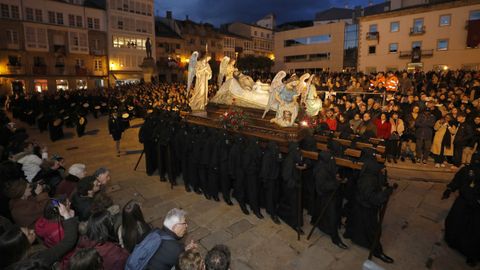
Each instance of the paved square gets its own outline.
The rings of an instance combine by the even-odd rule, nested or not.
[[[368,251],[358,247],[346,240],[349,250],[342,250],[333,245],[328,237],[316,231],[309,242],[304,235],[301,241],[297,241],[296,233],[285,224],[276,225],[268,218],[259,221],[253,214],[247,216],[243,215],[238,206],[229,206],[221,202],[210,201],[194,193],[186,193],[182,185],[171,189],[168,183],[160,182],[158,176],[146,176],[144,161],[142,161],[137,171],[133,170],[143,146],[138,142],[138,125],[140,120],[132,121],[132,126],[137,126],[126,131],[123,136],[121,147],[127,153],[118,158],[115,153],[113,140],[108,133],[106,116],[96,119],[89,117],[86,136],[77,139],[73,129],[65,129],[68,138],[54,143],[49,142],[47,133],[40,134],[35,128],[27,127],[32,139],[48,144],[50,154],[60,154],[66,158],[67,167],[74,163],[85,163],[90,174],[99,167],[108,167],[111,171],[112,177],[109,192],[115,202],[122,206],[131,199],[141,201],[146,220],[155,226],[161,226],[163,217],[171,207],[182,207],[188,211],[189,233],[187,240],[194,239],[198,242],[202,253],[219,243],[227,244],[232,251],[233,270],[254,269],[361,269],[361,265],[368,255]],[[469,269],[460,255],[447,247],[443,239],[443,221],[454,198],[444,201],[440,200],[445,184],[431,182],[398,181],[399,188],[394,195],[387,211],[382,240],[385,252],[396,260],[393,265],[386,265],[374,260],[379,264],[390,270],[442,269],[446,270]],[[308,232],[311,227],[308,224],[309,218],[305,217],[304,231]],[[401,175],[396,174],[392,177],[399,179]]]

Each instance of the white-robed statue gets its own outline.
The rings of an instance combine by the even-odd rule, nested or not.
[[[302,94],[307,86],[306,81],[311,75],[307,73],[301,76],[300,79],[294,74],[284,83],[281,82],[283,77],[277,78],[277,75],[272,82],[272,84],[275,88],[272,87],[271,94],[278,103],[278,107],[276,111],[276,116],[269,121],[283,127],[291,127],[295,125],[295,121],[298,115],[299,108],[299,104],[297,101],[297,97]]]
[[[302,93],[302,103],[305,104],[305,110],[307,115],[311,117],[318,115],[319,112],[322,108],[322,102],[320,98],[318,97],[315,85],[319,83],[319,78],[314,75],[313,75],[309,78],[306,89],[306,93]]]
[[[198,56],[198,52],[194,52],[190,58],[188,71],[187,94],[190,89],[191,85],[193,81],[193,77],[196,77],[195,86],[189,101],[189,105],[192,111],[204,111],[208,102],[208,82],[212,77],[212,72],[209,62],[211,58],[210,56],[204,56],[201,60],[197,61]]]

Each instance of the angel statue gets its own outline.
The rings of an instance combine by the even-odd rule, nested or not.
[[[238,70],[235,66],[236,60],[234,59],[230,59],[230,57],[226,56],[222,59],[222,60],[219,67],[219,73],[217,83],[219,88],[221,87],[224,81],[228,81],[228,80],[233,78],[234,77],[234,73]]]
[[[276,117],[269,121],[283,127],[291,127],[295,125],[294,123],[298,114],[299,109],[299,105],[296,99],[301,93],[306,86],[305,80],[307,80],[311,75],[307,73],[298,78],[295,74],[290,77],[284,84],[277,81],[273,82],[272,81],[272,85],[276,85],[277,89],[272,89],[271,95],[274,95],[275,99],[278,103],[278,107],[276,111]],[[281,80],[281,76],[277,77],[277,75],[274,79]]]
[[[209,62],[211,58],[210,56],[204,56],[201,60],[197,61],[198,52],[194,52],[190,58],[189,67],[189,73],[188,77],[187,88],[190,89],[193,77],[197,77],[196,78],[195,86],[191,98],[190,96],[189,104],[192,111],[204,110],[208,102],[208,82],[212,77],[212,72]]]
[[[319,78],[314,75],[311,75],[307,84],[306,91],[302,97],[302,103],[305,104],[306,112],[307,115],[311,117],[314,116],[318,115],[318,114],[322,107],[322,102],[320,98],[319,98],[317,94],[315,85],[319,85]]]

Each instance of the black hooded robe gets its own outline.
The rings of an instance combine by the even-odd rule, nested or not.
[[[281,163],[283,159],[279,149],[278,144],[270,140],[267,145],[266,149],[262,158],[260,173],[260,177],[263,183],[265,192],[264,194],[265,198],[265,205],[267,213],[272,216],[277,216],[277,211],[279,200],[280,179],[280,175]]]
[[[302,212],[299,212],[299,202],[298,198],[299,194],[300,181],[302,181],[302,172],[295,166],[302,162],[302,157],[297,143],[291,142],[289,145],[289,151],[283,163],[282,170],[282,181],[283,179],[281,190],[281,198],[278,210],[278,216],[285,222],[295,230],[300,229],[303,225],[303,217]]]
[[[219,161],[219,179],[220,187],[224,201],[228,203],[231,201],[231,197],[232,179],[229,173],[229,156],[232,143],[231,139],[227,132],[223,132],[219,139],[218,151]]]
[[[245,144],[243,137],[239,136],[236,139],[231,149],[229,157],[229,168],[230,174],[234,180],[233,189],[233,194],[242,209],[245,209],[246,198],[245,191],[245,172],[243,169],[243,164],[242,160]]]
[[[340,185],[336,178],[337,172],[338,171],[334,157],[331,152],[321,152],[318,157],[318,161],[314,169],[315,189],[316,193],[317,193],[314,211],[312,215],[312,222],[316,222],[323,209],[326,209],[320,221],[317,226],[323,232],[331,236],[333,242],[337,242],[340,238],[338,234],[338,230],[341,220],[342,196],[337,192]]]
[[[452,206],[445,221],[445,240],[450,247],[457,250],[465,256],[470,262],[480,262],[480,209],[480,166],[476,164],[472,164],[463,168],[457,172],[454,178],[448,186],[452,192],[459,191],[459,195]]]
[[[155,118],[152,115],[146,118],[144,123],[141,127],[139,131],[139,142],[143,144],[145,157],[145,163],[147,175],[151,176],[156,171],[157,167],[157,155],[156,148],[154,140],[154,133],[155,127],[157,123]]]
[[[247,194],[248,203],[251,209],[254,213],[259,214],[260,212],[259,197],[260,183],[258,179],[259,172],[262,156],[262,151],[256,138],[249,138],[243,156],[243,168],[245,172],[246,196]]]
[[[379,218],[379,212],[381,208],[388,199],[389,195],[393,192],[391,188],[382,189],[387,184],[385,174],[381,172],[385,165],[379,163],[375,160],[371,159],[367,159],[364,163],[358,179],[355,197],[356,202],[353,206],[352,212],[348,219],[345,235],[345,238],[349,238],[356,244],[365,248],[370,249],[380,229]],[[373,254],[379,254],[383,253],[382,245],[379,240]]]

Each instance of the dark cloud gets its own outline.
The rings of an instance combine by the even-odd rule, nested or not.
[[[367,0],[338,0],[331,2],[328,0],[155,0],[155,8],[159,15],[164,17],[167,10],[172,11],[175,18],[180,19],[184,19],[187,14],[191,20],[202,22],[208,22],[218,26],[220,24],[234,21],[253,22],[270,13],[276,14],[278,23],[300,20],[312,20],[316,12],[326,9],[333,6],[345,6],[345,4],[351,6],[363,4]]]

